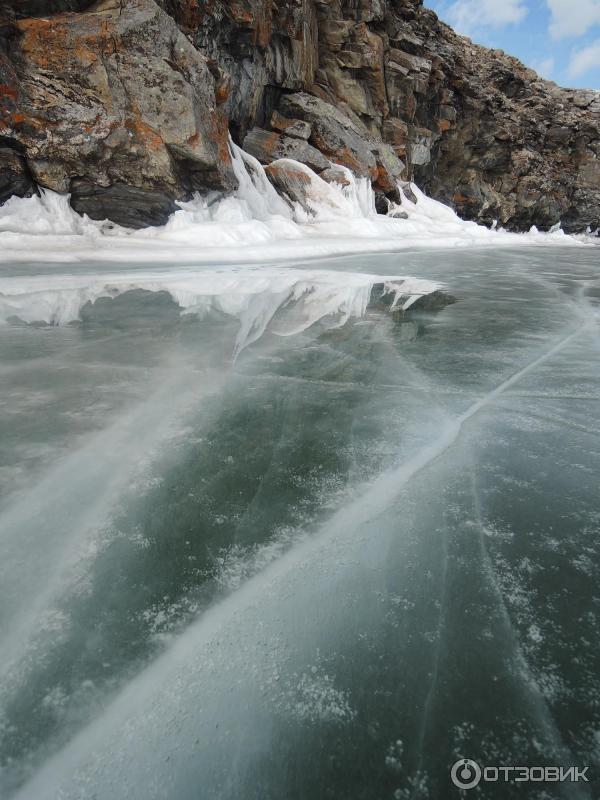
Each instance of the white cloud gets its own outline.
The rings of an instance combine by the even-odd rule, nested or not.
[[[549,57],[538,61],[534,61],[531,65],[534,70],[541,76],[548,79],[552,78],[553,73],[555,69],[555,61],[553,57]]]
[[[586,47],[572,52],[570,63],[568,69],[569,78],[577,78],[587,73],[595,68],[600,68],[600,39],[598,39]]]
[[[448,19],[451,25],[462,33],[469,33],[481,28],[492,27],[497,28],[520,22],[525,18],[528,12],[524,0],[455,0],[448,9]]]
[[[582,36],[595,25],[600,24],[600,0],[546,0],[551,15],[550,34],[555,39]]]

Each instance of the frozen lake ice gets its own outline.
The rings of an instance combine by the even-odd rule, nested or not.
[[[18,264],[1,268],[0,354],[0,795],[28,800],[141,798],[245,800],[402,800],[459,796],[449,781],[449,766],[463,755],[488,764],[589,765],[596,784],[560,786],[560,797],[595,798],[600,767],[600,393],[598,248],[552,245],[352,256],[268,269],[258,292],[233,291],[226,267],[210,282],[182,267],[178,281],[162,267]],[[437,313],[367,306],[370,287],[380,276],[419,276],[399,302],[441,284],[459,301]],[[485,797],[522,797],[516,785],[489,786]],[[552,798],[542,786],[527,789],[527,798]]]

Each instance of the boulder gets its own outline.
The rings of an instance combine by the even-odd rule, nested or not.
[[[334,106],[319,98],[306,93],[296,93],[283,96],[280,102],[279,109],[282,114],[304,120],[311,125],[310,143],[324,154],[330,160],[348,167],[359,176],[377,177],[377,163],[369,144],[367,131]]]
[[[374,188],[380,190],[390,199],[399,203],[401,200],[398,188],[398,183],[406,177],[406,165],[399,159],[391,145],[382,143],[378,143],[373,146],[373,152],[376,158],[377,166],[377,174],[374,184]]]
[[[15,24],[17,35],[11,40],[10,57],[0,55],[5,79],[0,89],[8,111],[0,124],[0,136],[16,144],[25,157],[31,175],[39,185],[60,192],[74,191],[74,206],[96,218],[108,218],[125,225],[160,224],[165,220],[165,210],[197,189],[232,189],[235,185],[228,146],[227,124],[216,103],[213,78],[207,59],[196,50],[171,19],[151,0],[102,0],[85,13],[19,20]],[[148,199],[153,191],[158,195],[156,204]]]
[[[311,179],[305,170],[301,169],[299,165],[286,159],[282,159],[273,162],[266,167],[265,171],[269,180],[279,193],[283,194],[287,199],[293,203],[298,202],[307,210],[307,196],[311,182]]]
[[[306,140],[310,139],[311,131],[311,126],[307,122],[296,119],[289,119],[274,111],[271,118],[271,126],[273,129],[284,133],[290,137]]]
[[[321,179],[331,184],[336,184],[343,187],[345,186],[349,186],[351,182],[346,170],[339,165],[334,164],[320,174]]]
[[[263,164],[267,164],[279,159],[292,159],[305,164],[317,173],[329,168],[329,161],[315,148],[302,139],[295,138],[258,128],[254,128],[244,137],[243,148]]]
[[[282,159],[273,162],[266,167],[265,171],[271,183],[288,201],[293,206],[297,204],[310,216],[326,213],[338,217],[344,217],[347,213],[347,207],[337,191],[319,176],[303,165],[287,159]]]
[[[375,209],[378,215],[387,215],[390,210],[390,202],[382,191],[375,191]]]
[[[139,228],[165,224],[177,207],[171,196],[154,189],[145,189],[119,183],[106,187],[98,186],[76,178],[71,184],[71,206],[80,214],[86,214],[93,219],[118,221],[121,226]]]

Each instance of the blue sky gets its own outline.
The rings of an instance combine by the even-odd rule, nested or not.
[[[435,10],[440,18],[477,42],[493,48],[501,48],[535,69],[543,76],[568,87],[600,89],[600,0],[423,0],[426,6]]]

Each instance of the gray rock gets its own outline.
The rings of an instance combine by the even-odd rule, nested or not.
[[[292,159],[307,165],[316,172],[320,172],[328,168],[330,164],[329,160],[318,150],[302,139],[290,137],[258,128],[253,128],[246,136],[243,143],[243,148],[262,163],[267,164],[282,158]]]
[[[392,62],[405,68],[410,72],[420,72],[429,73],[432,68],[432,63],[430,60],[404,52],[404,51],[393,48],[389,50],[388,59]]]
[[[240,141],[252,126],[264,127],[276,106],[282,89],[286,91],[300,91],[313,85],[319,64],[317,7],[314,0],[289,0],[273,3],[269,0],[213,0],[209,3],[198,0],[163,0],[170,8],[178,23],[188,31],[196,47],[216,62],[229,79],[230,92],[224,106],[232,130]]]
[[[290,137],[308,140],[311,134],[311,128],[310,124],[304,121],[296,119],[289,119],[274,111],[271,117],[271,127],[275,130],[279,131]]]
[[[337,184],[341,186],[346,186],[350,185],[350,181],[344,169],[338,165],[333,165],[321,173],[320,174],[321,179],[329,183]]]
[[[317,97],[304,93],[284,95],[280,103],[280,111],[285,115],[302,119],[310,123],[312,130],[310,143],[323,153],[332,161],[348,167],[358,175],[376,177],[377,166],[376,161],[368,142],[368,134],[365,128],[361,128],[339,109]]]
[[[410,218],[407,212],[398,209],[394,209],[389,212],[388,213],[390,217],[397,219],[401,219],[405,220]]]
[[[375,207],[377,214],[382,215],[387,215],[390,209],[390,202],[382,191],[375,191]]]
[[[72,182],[71,195],[71,206],[80,214],[87,214],[91,219],[102,220],[107,219],[125,227],[136,228],[164,225],[177,207],[170,195],[155,190],[138,188],[119,183],[106,187],[102,187],[78,180]]]
[[[183,199],[196,189],[217,188],[226,190],[235,187],[228,148],[226,122],[217,105],[213,78],[206,58],[199,53],[153,0],[101,0],[89,12],[16,21],[9,58],[0,54],[0,81],[11,102],[3,119],[3,134],[24,152],[29,169],[38,184],[63,193],[71,190],[71,182],[83,178],[87,185],[98,187],[98,192],[88,192],[85,210],[91,214],[93,202],[99,201],[98,214],[113,218],[100,190],[117,185],[131,187],[129,203],[142,202],[138,214],[131,210],[131,220],[148,218],[146,192],[157,192],[160,207],[167,208],[162,198]],[[121,208],[115,214],[122,219]]]
[[[411,203],[416,205],[418,201],[409,182],[405,182],[400,184],[400,188],[402,193],[402,196]]]
[[[377,166],[377,177],[374,183],[375,188],[383,191],[386,196],[396,202],[400,202],[400,197],[398,189],[398,182],[406,177],[406,165],[399,159],[391,145],[379,142],[373,146],[373,152],[376,158]]]
[[[410,152],[411,163],[416,166],[421,166],[429,164],[431,160],[431,150],[427,145],[419,143],[415,143],[411,145]]]

